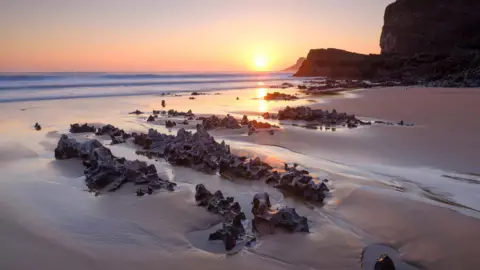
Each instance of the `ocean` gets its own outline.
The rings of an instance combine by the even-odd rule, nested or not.
[[[261,72],[263,73],[0,73],[0,102],[7,102],[62,99],[100,97],[147,95],[176,92],[202,91],[202,92],[252,88],[257,87],[259,83],[273,84],[293,79],[290,73]]]

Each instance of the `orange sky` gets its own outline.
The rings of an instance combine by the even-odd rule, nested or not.
[[[232,1],[208,0],[201,1],[191,0],[165,1],[157,0],[130,1],[110,0],[97,1],[89,0],[80,1],[59,0],[8,0],[1,3],[0,14],[0,71],[215,71],[229,71],[256,70],[255,59],[262,56],[266,61],[265,70],[279,70],[292,65],[298,57],[305,56],[311,48],[335,47],[363,53],[379,53],[379,39],[385,6],[393,0],[372,0],[368,1],[346,0],[331,1],[311,0],[286,1],[255,0]]]

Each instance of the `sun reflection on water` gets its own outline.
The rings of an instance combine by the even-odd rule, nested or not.
[[[267,92],[266,88],[257,88],[257,98],[262,99],[266,96]]]
[[[259,105],[258,109],[259,111],[260,112],[268,112],[268,102],[262,99],[257,101],[259,102]]]

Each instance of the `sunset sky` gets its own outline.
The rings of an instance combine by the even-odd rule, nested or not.
[[[232,71],[255,70],[279,70],[294,64],[298,57],[305,56],[310,49],[332,47],[363,53],[378,53],[384,9],[392,0],[177,0],[21,0],[0,0],[0,71],[14,72],[33,71],[115,71],[119,72],[162,71]]]

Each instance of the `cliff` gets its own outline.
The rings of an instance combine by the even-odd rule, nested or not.
[[[288,68],[287,68],[282,71],[287,72],[297,72],[305,60],[307,58],[303,57],[301,57],[297,60],[296,64],[293,65]]]
[[[311,50],[300,69],[294,76],[305,77],[316,76],[345,79],[389,80],[398,80],[408,84],[421,84],[434,86],[471,87],[480,87],[480,32],[478,28],[480,24],[480,0],[398,0],[385,8],[384,23],[380,40],[381,55],[364,55],[336,49],[323,49]]]
[[[384,24],[381,35],[380,44],[382,54],[394,54],[413,55],[417,53],[447,53],[457,49],[480,49],[480,31],[478,31],[480,24],[480,0],[397,0],[386,8],[384,19]]]

